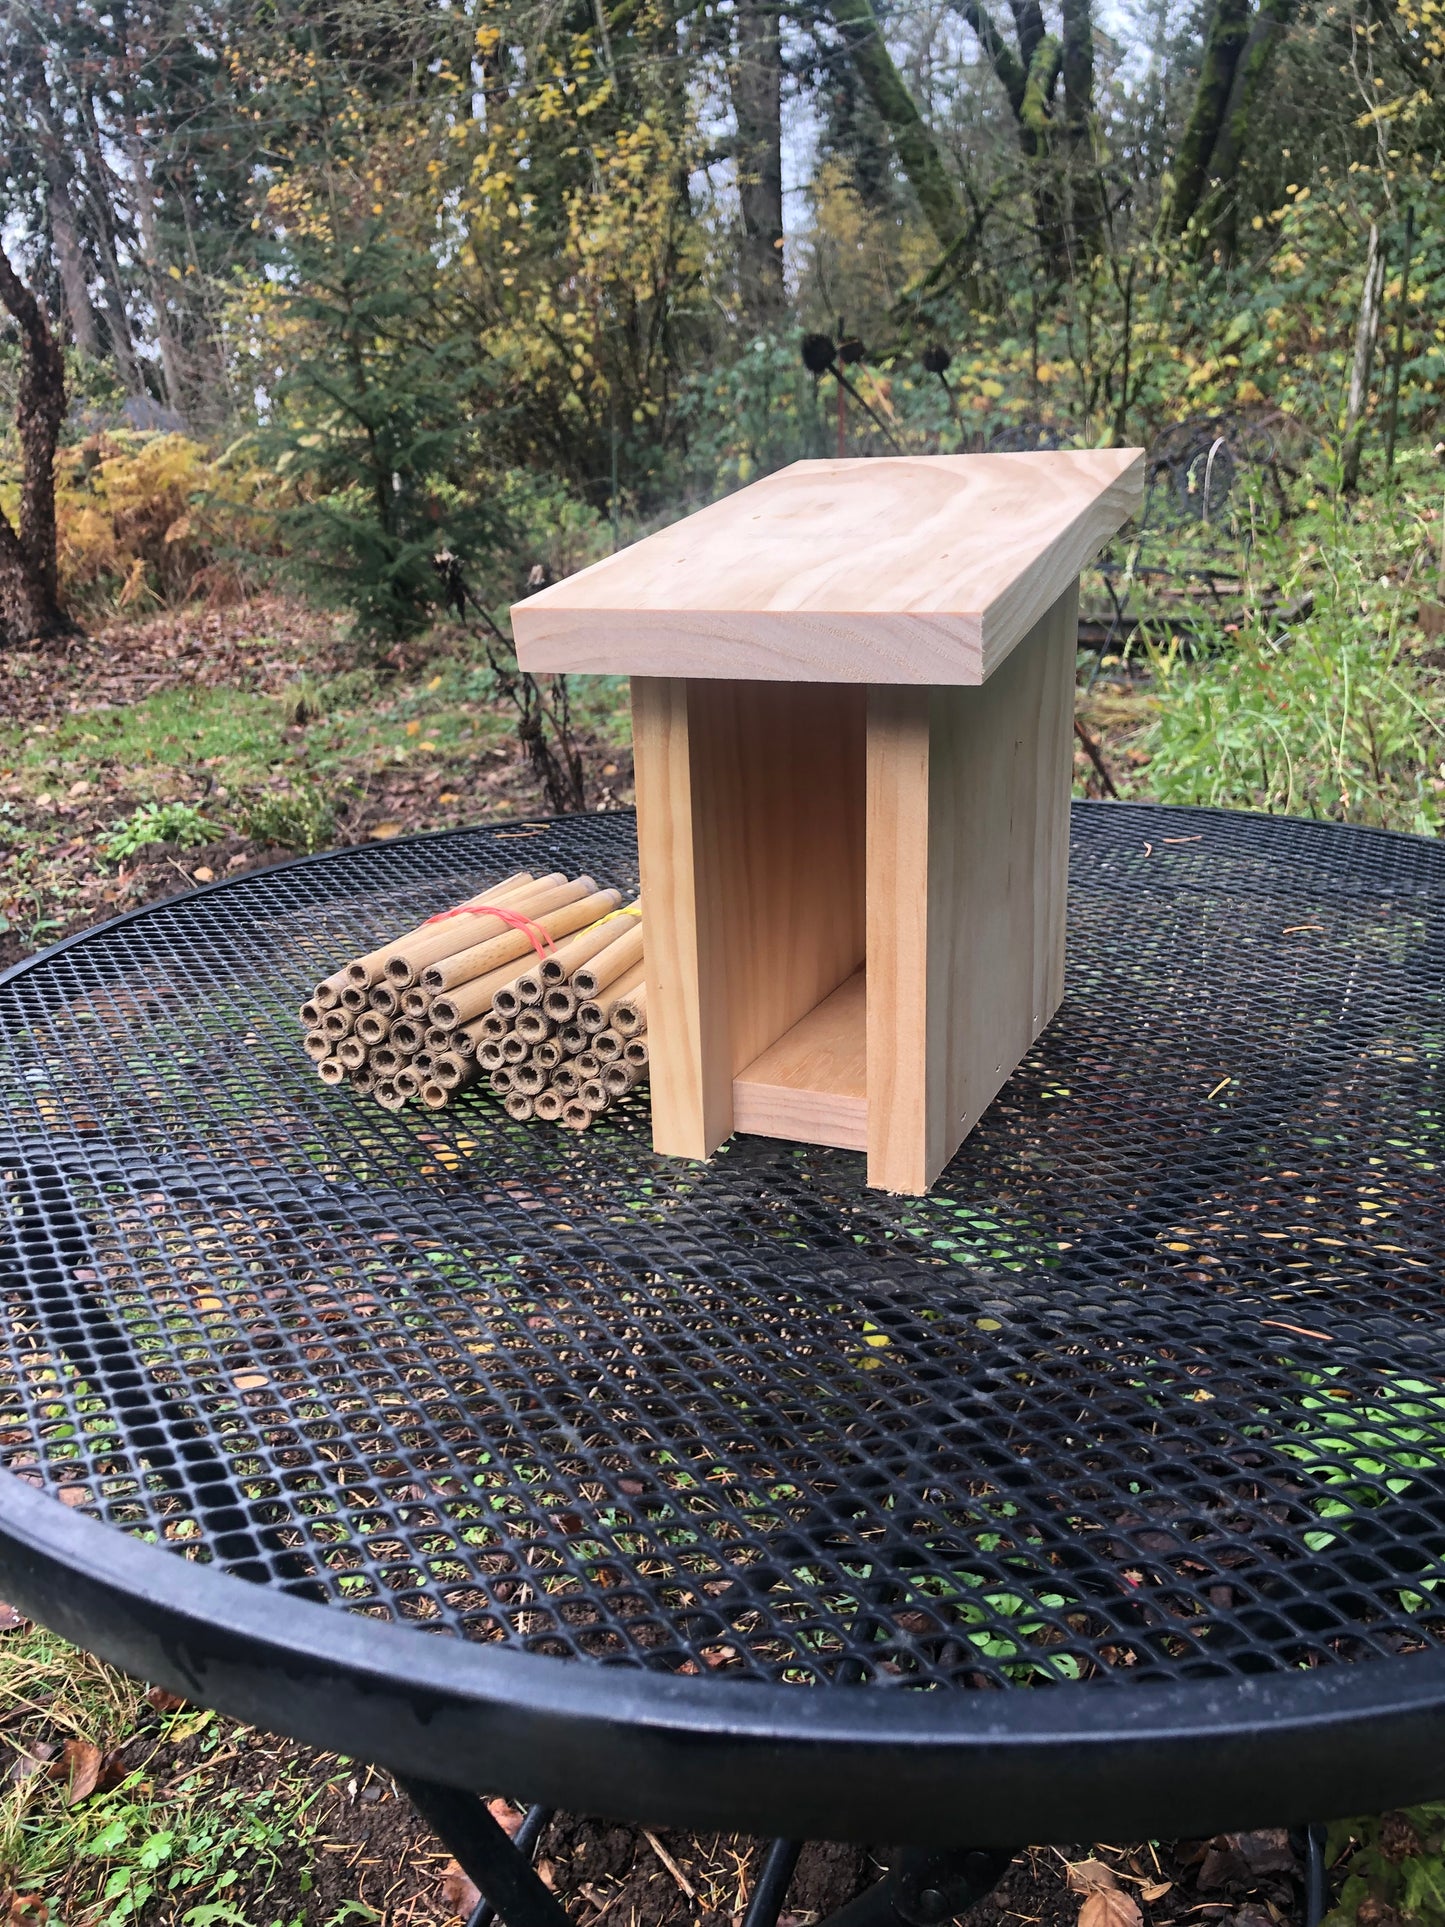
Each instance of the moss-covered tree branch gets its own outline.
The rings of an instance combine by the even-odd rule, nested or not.
[[[954,252],[968,237],[970,224],[964,202],[930,130],[926,125],[887,48],[870,0],[832,0],[831,13],[872,104],[887,128],[894,151],[909,180],[921,208],[944,252]]]
[[[1177,152],[1172,186],[1161,211],[1160,228],[1165,235],[1182,235],[1199,212],[1210,181],[1212,158],[1228,109],[1235,73],[1250,30],[1250,0],[1214,0],[1189,117]]]

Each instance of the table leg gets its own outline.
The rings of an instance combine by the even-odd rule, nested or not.
[[[535,1850],[553,1816],[553,1809],[534,1804],[527,1812],[512,1842],[514,1850],[530,1863],[534,1859]],[[489,1900],[483,1898],[473,1911],[465,1927],[491,1927],[491,1923],[497,1918],[496,1911]]]
[[[991,1893],[1015,1857],[1013,1850],[939,1850],[902,1849],[885,1877],[823,1922],[820,1927],[941,1927]]]
[[[507,1927],[572,1927],[567,1913],[477,1795],[410,1776],[397,1776],[397,1783]]]
[[[801,1849],[801,1842],[780,1839],[772,1842],[767,1849],[757,1883],[749,1900],[742,1927],[776,1927]]]
[[[1320,1824],[1310,1824],[1304,1830],[1305,1894],[1304,1927],[1319,1927],[1328,1909],[1328,1884],[1325,1851],[1326,1831]]]

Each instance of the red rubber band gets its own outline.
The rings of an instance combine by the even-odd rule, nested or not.
[[[538,957],[544,960],[549,953],[555,951],[555,946],[546,932],[522,914],[504,908],[479,905],[475,906],[463,906],[444,912],[425,920],[427,925],[433,924],[463,915],[490,916],[525,934]]]

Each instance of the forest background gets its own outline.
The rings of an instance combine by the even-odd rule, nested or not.
[[[1355,820],[1436,835],[1445,816],[1442,404],[1445,400],[1445,6],[1438,0],[1000,0],[59,0],[0,0],[0,875],[0,959],[129,904],[285,853],[516,811],[626,803],[630,782],[625,689],[522,678],[508,649],[506,607],[517,595],[796,457],[1141,443],[1150,451],[1145,513],[1088,577],[1080,634],[1078,788]],[[134,1688],[0,1610],[0,1919],[11,1923],[442,1921],[468,1898],[382,1781]],[[1298,1864],[1283,1835],[1101,1854],[1158,1923],[1206,1917],[1257,1927],[1287,1918]],[[749,1879],[746,1843],[667,1840],[695,1898],[686,1907],[642,1835],[572,1830],[546,1848],[560,1888],[589,1885],[641,1921],[729,1917]],[[1342,1920],[1445,1922],[1445,1808],[1337,1827],[1330,1843]],[[1073,1919],[1063,1862],[1032,1855],[1003,1893],[1001,1918]],[[854,1861],[814,1870],[820,1906],[868,1876]]]

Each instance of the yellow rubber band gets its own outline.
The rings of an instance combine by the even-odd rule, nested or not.
[[[629,916],[641,918],[642,914],[642,908],[640,901],[636,905],[622,907],[611,912],[596,920],[594,928],[620,917]]]

